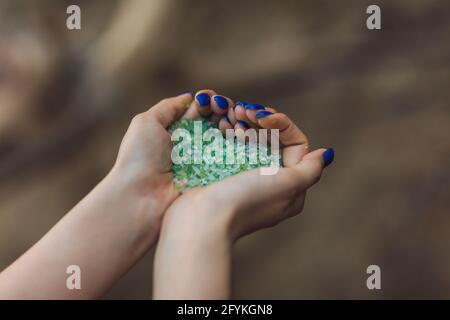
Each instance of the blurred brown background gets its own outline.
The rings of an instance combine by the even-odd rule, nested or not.
[[[133,115],[144,110],[162,98],[207,87],[234,98],[257,102],[275,107],[291,116],[308,135],[314,147],[333,146],[336,151],[336,162],[326,171],[320,184],[311,191],[303,214],[272,229],[263,231],[240,241],[235,250],[234,273],[234,298],[450,298],[450,169],[450,1],[444,0],[337,1],[122,0],[70,1],[0,0],[0,270],[7,266],[42,236],[104,176],[112,165],[121,139]],[[151,298],[152,253],[148,255],[111,291],[107,298]],[[66,7],[76,3],[82,8],[82,31],[66,30]],[[377,3],[382,9],[382,31],[366,30],[366,7]],[[369,291],[366,287],[366,268],[373,263],[382,268],[382,291]]]

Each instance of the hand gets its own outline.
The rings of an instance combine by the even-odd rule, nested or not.
[[[163,213],[178,195],[173,185],[170,170],[171,139],[166,129],[170,124],[184,114],[193,97],[187,94],[162,101],[148,111],[134,118],[122,143],[116,163],[110,173],[82,200],[68,213],[41,239],[29,250],[0,274],[0,299],[86,299],[99,298],[154,244],[158,238]],[[68,266],[76,264],[81,271],[80,290],[70,290],[66,287],[67,273]]]
[[[307,138],[295,124],[285,115],[281,113],[275,113],[275,109],[269,108],[259,111],[252,109],[252,105],[247,105],[247,109],[241,105],[237,105],[235,109],[231,108],[228,110],[227,117],[219,120],[219,127],[223,130],[233,128],[237,131],[249,128],[280,129],[279,135],[283,165],[275,175],[261,175],[260,170],[252,170],[223,180],[206,187],[191,189],[174,202],[168,211],[173,215],[192,207],[207,214],[211,211],[213,216],[208,218],[208,224],[211,224],[211,219],[220,219],[222,224],[227,226],[230,237],[234,240],[245,234],[274,225],[301,212],[305,201],[306,190],[319,180],[323,169],[327,165],[333,160],[334,154],[333,150],[320,149],[310,152]],[[190,217],[191,221],[197,221],[199,214],[195,212],[195,217]],[[218,209],[225,212],[219,218],[217,213]],[[207,106],[203,110],[208,111]],[[168,217],[168,223],[172,218]]]
[[[261,175],[259,170],[252,170],[223,180],[206,187],[189,190],[175,201],[166,212],[155,263],[155,297],[160,298],[227,298],[229,294],[230,247],[233,241],[246,234],[262,228],[272,226],[302,211],[306,190],[318,181],[324,167],[332,161],[333,150],[320,149],[309,153],[308,141],[305,136],[286,115],[255,105],[246,106],[238,105],[234,110],[230,107],[225,118],[218,119],[221,130],[229,129],[244,130],[250,127],[256,128],[279,129],[284,168],[280,168],[276,175]],[[168,288],[164,283],[173,278],[177,279],[177,288]],[[195,282],[201,279],[201,285],[194,287]],[[181,271],[180,262],[183,267]]]
[[[145,211],[144,215],[149,215],[148,224],[153,228],[159,229],[163,213],[178,195],[172,180],[171,167],[172,163],[171,158],[172,143],[167,128],[184,114],[193,99],[192,95],[187,93],[179,96],[163,100],[145,112],[134,117],[121,144],[117,159],[111,174],[119,180],[123,181],[145,200],[141,207]],[[150,206],[153,210],[147,210]]]

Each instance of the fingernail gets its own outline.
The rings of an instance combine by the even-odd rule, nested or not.
[[[236,106],[240,106],[244,107],[248,104],[246,102],[242,101],[237,101],[236,104]]]
[[[264,110],[265,108],[265,107],[259,104],[246,104],[245,107],[245,109],[252,110]]]
[[[224,120],[225,120],[230,123],[230,121],[227,115],[223,115]]]
[[[249,127],[248,123],[245,121],[241,120],[237,120],[237,123],[244,127],[244,128],[248,129]]]
[[[227,99],[222,96],[214,96],[214,100],[220,109],[226,109],[228,107],[228,103]]]
[[[263,110],[262,111],[258,111],[255,116],[256,119],[260,119],[268,116],[273,115],[273,113],[269,111]]]
[[[208,105],[210,102],[210,96],[206,93],[199,93],[201,94],[197,94],[196,97],[195,97],[199,104],[199,105],[203,107],[204,106]]]
[[[331,164],[333,162],[334,158],[334,149],[332,148],[328,148],[322,155],[323,160],[324,164],[324,168]]]

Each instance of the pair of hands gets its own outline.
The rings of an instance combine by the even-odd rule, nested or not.
[[[200,90],[196,95],[186,94],[163,100],[148,110],[134,118],[122,142],[116,164],[112,172],[131,181],[137,191],[158,209],[148,212],[148,227],[160,229],[159,240],[155,262],[154,289],[155,298],[228,298],[230,294],[230,250],[232,243],[242,236],[260,229],[272,226],[299,213],[304,205],[306,190],[318,181],[324,168],[333,160],[333,149],[320,149],[310,152],[307,138],[295,124],[285,115],[259,105],[246,105],[218,95],[213,90]],[[203,117],[216,122],[222,131],[227,129],[244,130],[248,128],[279,129],[279,135],[283,165],[275,175],[263,175],[256,169],[233,176],[205,187],[197,187],[180,195],[175,189],[171,172],[171,156],[172,144],[167,128],[175,121],[183,118],[192,119]]]
[[[196,299],[228,298],[230,294],[231,246],[236,239],[250,232],[273,225],[301,211],[307,189],[317,182],[324,167],[332,161],[333,149],[320,149],[309,153],[307,137],[285,115],[259,105],[246,105],[218,95],[213,90],[202,90],[194,97],[188,94],[166,99],[134,118],[122,142],[116,162],[109,174],[32,247],[0,274],[0,299],[89,299],[101,297],[140,259],[145,252],[157,242],[154,272],[154,297]],[[259,170],[247,171],[205,187],[194,188],[180,195],[174,185],[171,172],[172,141],[167,129],[174,121],[183,118],[205,117],[217,122],[221,130],[236,129],[236,135],[247,128],[279,129],[283,167],[274,175],[261,175]],[[75,265],[81,274],[67,277]],[[69,282],[77,278],[80,286],[76,288]]]
[[[137,191],[149,201],[157,204],[158,209],[148,213],[154,216],[148,221],[161,223],[164,215],[165,225],[176,224],[176,219],[188,220],[193,223],[225,229],[228,240],[233,241],[245,234],[274,225],[302,211],[306,190],[318,181],[325,165],[323,155],[326,149],[320,149],[310,152],[307,138],[285,114],[273,112],[259,119],[255,118],[257,110],[247,109],[241,104],[235,105],[233,101],[227,97],[219,96],[212,90],[201,90],[196,95],[209,96],[206,102],[202,101],[203,106],[189,93],[163,100],[145,112],[136,116],[133,120],[122,142],[116,163],[113,169],[113,173],[134,182]],[[219,123],[219,128],[223,130],[232,128],[245,130],[245,124],[255,128],[280,129],[281,152],[284,166],[277,174],[264,176],[256,169],[223,180],[206,187],[194,188],[181,195],[176,191],[171,174],[171,157],[172,143],[167,129],[173,122],[182,118],[194,119],[200,117],[209,118]],[[225,98],[227,105],[224,109],[221,98]],[[220,107],[216,100],[222,104]]]

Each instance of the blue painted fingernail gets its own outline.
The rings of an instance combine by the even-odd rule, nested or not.
[[[228,103],[227,99],[222,96],[214,96],[214,100],[220,109],[226,109],[228,107]]]
[[[247,103],[243,101],[237,101],[236,104],[236,106],[240,106],[245,107],[246,104],[247,106]]]
[[[328,148],[322,155],[323,160],[324,164],[324,168],[331,164],[333,162],[334,158],[334,149],[332,148]]]
[[[248,129],[249,127],[248,123],[245,121],[241,120],[237,120],[237,123],[244,127],[244,128]]]
[[[196,97],[195,97],[201,107],[206,106],[210,103],[210,96],[206,93],[199,93],[201,94],[197,94]]]
[[[223,115],[224,120],[225,120],[230,123],[230,121],[227,115]]]
[[[259,104],[246,104],[245,107],[245,109],[252,110],[264,110],[265,108],[265,107]]]
[[[269,111],[263,110],[262,111],[258,111],[255,116],[257,118],[255,119],[260,119],[268,116],[273,115],[273,113]]]

